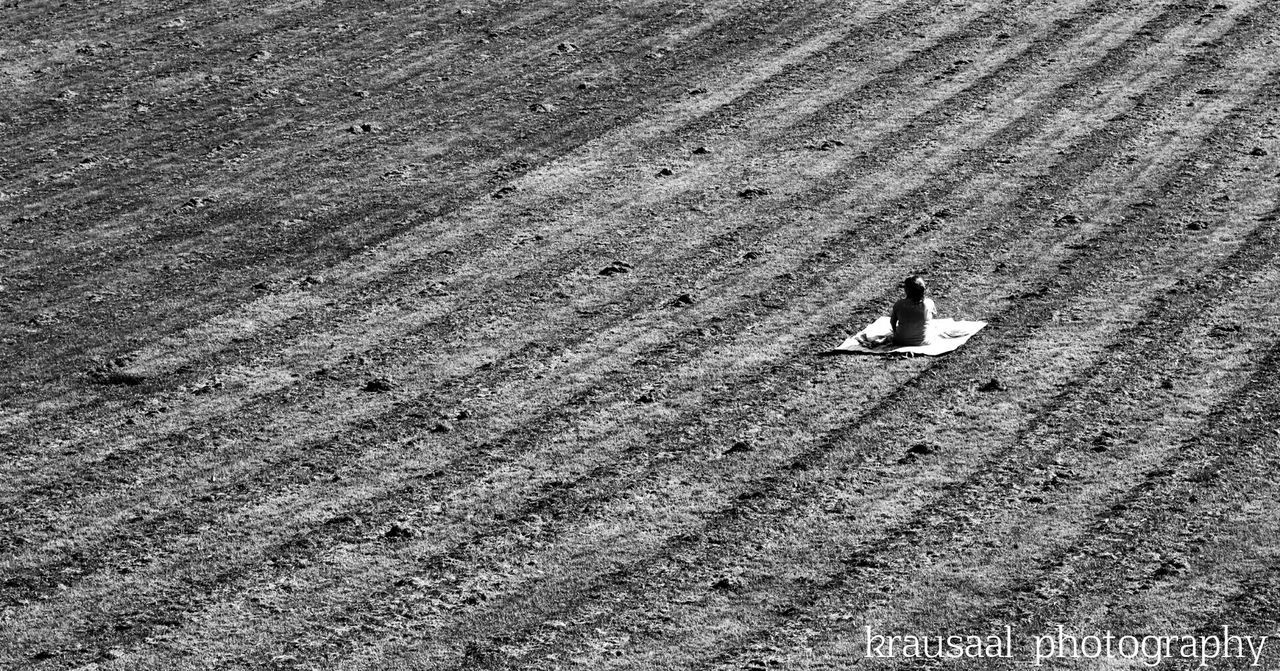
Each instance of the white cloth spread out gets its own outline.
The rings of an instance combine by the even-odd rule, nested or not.
[[[848,338],[832,352],[835,353],[893,354],[907,353],[936,356],[955,350],[966,342],[971,337],[988,324],[982,321],[960,321],[949,319],[937,319],[929,321],[928,330],[928,337],[925,344],[913,346],[900,346],[893,344],[889,317],[883,316],[856,334]]]

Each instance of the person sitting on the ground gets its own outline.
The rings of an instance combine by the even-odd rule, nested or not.
[[[932,299],[926,297],[926,282],[916,274],[905,279],[902,284],[906,297],[896,302],[890,316],[890,324],[893,333],[892,340],[894,344],[902,346],[913,346],[927,344],[929,340],[929,324],[936,314],[936,307]]]

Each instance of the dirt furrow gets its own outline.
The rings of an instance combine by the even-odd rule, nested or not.
[[[171,414],[182,416],[186,416],[188,413],[182,411],[186,408],[179,407],[172,410]],[[592,327],[599,328],[600,324],[587,324],[587,328],[583,328],[583,333],[592,333]],[[233,409],[227,411],[229,415],[233,415],[239,412],[238,409],[233,408]],[[172,431],[170,434],[164,436],[164,440],[168,441],[174,437]],[[120,450],[116,450],[115,459],[119,459],[122,454]],[[504,371],[490,371],[490,377]],[[556,338],[563,339],[563,333],[557,333]],[[268,401],[271,399],[267,398],[262,400]],[[203,404],[208,405],[205,401]]]
[[[465,562],[467,560],[474,559],[474,557],[473,557],[468,554],[464,554],[458,557],[458,559]]]
[[[180,529],[183,529],[190,528],[183,524],[179,524],[175,526]]]
[[[365,228],[403,227],[409,224],[403,215],[418,208],[412,206],[404,207],[400,215],[392,217],[393,221],[379,223],[368,218],[378,212],[395,210],[394,203],[404,199],[388,191],[393,188],[377,180],[376,176],[372,178],[384,202],[363,202],[353,205],[345,211],[327,213],[320,225],[334,225],[340,215],[345,224],[338,235],[343,236],[350,234],[353,220],[362,222]],[[450,190],[447,195],[455,204],[474,200],[492,188],[485,181],[499,164],[510,163],[513,157],[501,161],[504,152],[498,150],[497,155],[479,161],[465,154],[458,154],[456,158],[466,162],[456,164],[444,163],[433,168],[443,174],[449,174],[456,178],[462,174],[475,173],[468,189],[458,189],[458,183],[452,180],[446,185]],[[314,266],[330,264],[323,257],[339,252],[343,255],[348,254],[347,244],[337,244],[333,236],[323,234],[314,227],[293,230],[288,258],[276,259],[276,265],[287,262],[297,267],[299,260],[305,272],[312,272]],[[588,120],[560,125],[565,135],[562,142],[549,148],[553,156],[564,152],[606,130],[616,122],[611,116],[608,120],[594,115]],[[144,333],[164,332],[173,328],[170,324],[190,323],[194,319],[209,314],[185,309],[172,297],[168,297],[165,302],[169,314],[146,314],[138,317],[138,324]],[[253,214],[229,205],[226,212],[211,220],[217,224],[213,230],[202,230],[199,239],[193,239],[191,250],[206,250],[210,247],[208,238],[220,230],[234,236],[238,223],[242,228],[244,222],[238,220]],[[486,100],[519,97],[512,90],[522,88],[524,84],[536,83],[550,77],[545,73],[536,70],[520,81],[503,82],[503,86],[496,89],[483,83],[475,84],[477,91],[488,91],[488,95],[479,97],[475,103],[484,105]],[[711,62],[730,57],[746,47],[723,44],[716,37],[702,40],[690,40],[679,45],[695,54],[712,53]],[[654,76],[659,73],[664,77],[673,77],[677,80],[683,75],[679,72],[669,72],[670,68],[654,64],[650,59],[635,58],[628,61],[635,66],[639,80],[631,84],[646,83],[650,86],[662,87],[665,80]],[[674,19],[664,18],[667,24],[628,23],[617,27],[619,31],[610,37],[629,43],[644,44],[646,30],[660,31],[669,27]],[[778,25],[788,25],[788,15],[756,14],[736,14],[726,18],[721,32],[729,34],[741,27],[733,22],[746,23],[778,18]],[[359,156],[333,157],[348,170],[353,170],[362,175],[370,171],[358,171],[363,160],[383,160],[376,155],[382,150],[376,148],[370,149],[357,145],[351,150],[359,152]],[[253,295],[248,286],[257,280],[249,281],[237,264],[231,264],[231,273],[239,273],[241,277],[224,276],[237,291],[229,296],[235,302]],[[76,355],[77,351],[86,354],[85,347],[90,343],[80,339],[73,339],[65,343],[71,347],[59,349],[59,356],[66,357]],[[69,259],[51,258],[49,254],[43,254],[40,262],[47,264],[56,261],[60,272],[74,274],[76,265]],[[641,100],[633,100],[615,110],[625,116],[635,116],[647,110]],[[364,241],[350,249],[356,249],[366,242],[372,244],[403,231],[391,230],[374,234],[361,232],[356,236],[367,236]],[[124,326],[117,315],[115,332],[116,344],[105,343],[100,346],[108,348],[99,354],[113,355],[123,340],[120,332]],[[102,272],[103,268],[99,264],[95,269],[96,282],[119,284],[123,278]],[[45,347],[22,353],[24,357],[34,361],[50,356],[48,342]],[[173,242],[162,237],[155,240],[171,252],[175,251]],[[78,309],[82,312],[81,319],[97,308],[92,305],[79,305]],[[115,263],[112,268],[121,268],[118,272],[136,274],[136,269],[131,266],[123,267]],[[490,109],[510,109],[511,104],[487,103]],[[686,72],[698,70],[696,61],[685,61]],[[45,297],[54,296],[54,292],[46,286],[39,296]],[[552,120],[532,115],[543,124],[552,124]],[[153,278],[142,276],[137,280],[144,283],[153,283]],[[70,295],[75,301],[80,296],[73,285]],[[261,225],[264,214],[258,212],[256,225]],[[227,282],[222,282],[220,292],[225,295]],[[218,305],[219,300],[203,300],[207,304]],[[176,246],[179,251],[191,245],[184,243]],[[147,254],[140,261],[144,263],[152,259]],[[295,269],[287,272],[288,277],[294,277]],[[217,295],[200,297],[208,299],[217,299]],[[438,199],[433,196],[426,196],[429,202]],[[183,281],[180,275],[169,281]],[[189,123],[198,124],[196,119],[188,119]],[[675,56],[682,56],[684,52],[675,52]],[[82,321],[79,325],[85,327],[90,326]],[[89,264],[97,264],[96,260],[89,260]],[[368,197],[362,195],[362,200],[369,201]],[[268,127],[263,133],[272,132]],[[397,185],[394,190],[403,191]],[[344,139],[341,143],[350,146]],[[337,129],[332,134],[338,136]],[[261,273],[269,276],[273,273]]]
[[[1113,533],[1099,533],[1094,524],[1109,525],[1117,511],[1152,511],[1129,500],[1153,496],[1151,477],[1202,469],[1198,459],[1206,428],[1256,390],[1253,380],[1265,369],[1266,351],[1223,352],[1214,335],[1221,324],[1246,323],[1272,331],[1278,326],[1252,288],[1267,283],[1276,274],[1275,230],[1264,223],[1256,226],[1234,254],[1199,277],[1170,286],[1133,325],[1118,334],[1105,356],[1046,405],[1047,411],[1019,433],[1019,439],[975,476],[951,484],[929,504],[890,528],[875,542],[834,552],[843,567],[804,593],[807,597],[772,607],[780,622],[739,636],[755,649],[733,648],[708,662],[737,666],[767,647],[788,646],[803,637],[810,644],[854,641],[849,623],[903,631],[976,631],[993,623],[1014,622],[1021,638],[1069,618],[1030,618],[1030,611],[1062,605],[1060,585],[1082,586],[1073,564],[1096,562],[1099,555],[1132,564],[1140,554]],[[1177,404],[1161,397],[1178,394],[1167,390],[1195,379],[1214,379],[1213,397],[1185,395]],[[942,604],[967,599],[994,604],[950,614]],[[1105,554],[1080,547],[1103,536],[1118,543]],[[894,621],[877,621],[881,611],[893,612]],[[860,513],[846,510],[842,516],[857,519]],[[1146,613],[1164,612],[1149,606]]]

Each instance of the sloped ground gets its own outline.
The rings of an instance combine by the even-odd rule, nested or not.
[[[23,668],[654,668],[682,669],[843,668],[864,663],[864,626],[883,633],[1035,635],[1055,629],[1133,634],[1276,633],[1278,499],[1277,201],[1280,8],[1267,1],[1005,3],[405,3],[3,4],[2,39],[1,275],[0,666]],[[945,314],[992,322],[961,351],[938,360],[815,357],[890,306],[902,275],[925,272]],[[967,662],[987,669],[1025,666],[1019,658]]]

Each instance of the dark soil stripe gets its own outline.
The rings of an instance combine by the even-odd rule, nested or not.
[[[536,511],[536,508],[535,509]]]

